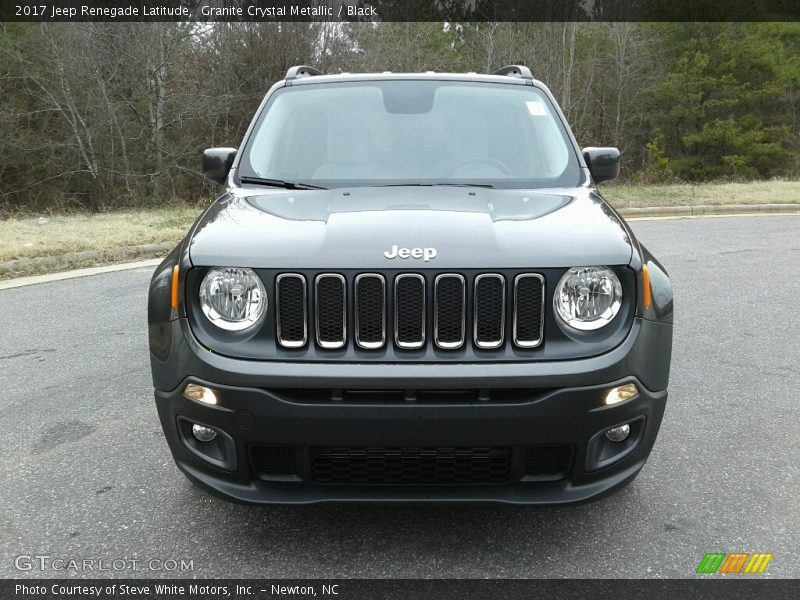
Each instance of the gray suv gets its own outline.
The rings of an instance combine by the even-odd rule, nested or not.
[[[228,499],[251,503],[382,502],[497,502],[521,504],[575,503],[595,498],[630,482],[644,465],[654,443],[665,407],[671,355],[673,306],[670,279],[616,211],[605,202],[595,185],[619,175],[619,152],[613,148],[579,148],[551,92],[523,66],[509,66],[493,74],[392,73],[326,75],[304,66],[294,67],[268,91],[239,147],[207,149],[202,156],[205,175],[225,188],[153,274],[149,295],[149,344],[157,410],[176,464],[193,482]]]

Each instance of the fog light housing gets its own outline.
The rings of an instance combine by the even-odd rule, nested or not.
[[[605,468],[622,460],[633,453],[639,446],[643,439],[645,428],[645,418],[643,415],[631,419],[624,423],[598,430],[589,440],[587,445],[585,469],[589,472]]]
[[[613,442],[621,442],[628,438],[631,429],[629,424],[625,424],[620,426],[612,428],[606,431],[605,435],[607,439]]]
[[[217,397],[213,390],[201,385],[191,383],[186,385],[183,394],[186,398],[203,403],[211,405],[217,405]]]
[[[215,430],[195,423],[192,427],[192,434],[198,441],[203,442],[209,442],[215,439],[217,434]]]
[[[632,383],[628,383],[621,386],[616,387],[609,390],[605,398],[605,405],[611,405],[623,402],[638,395],[639,391],[636,385]]]

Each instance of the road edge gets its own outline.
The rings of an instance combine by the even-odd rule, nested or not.
[[[36,284],[45,283],[69,279],[96,275],[100,274],[146,267],[155,267],[161,262],[162,258],[156,258],[154,259],[144,260],[133,262],[121,263],[64,271],[46,274],[22,277],[6,280],[0,280],[0,290],[22,287]]]
[[[707,216],[753,216],[775,214],[785,215],[790,214],[800,214],[800,204],[741,204],[719,205],[673,206],[636,208],[623,208],[617,210],[624,218],[650,217],[666,217],[673,218]]]

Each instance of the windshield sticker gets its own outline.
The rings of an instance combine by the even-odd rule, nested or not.
[[[547,110],[543,103],[536,101],[525,101],[530,115],[535,116],[547,116]]]

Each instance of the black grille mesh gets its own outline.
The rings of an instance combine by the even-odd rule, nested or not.
[[[475,287],[476,323],[475,338],[477,342],[494,346],[502,342],[504,335],[504,280],[500,277],[490,276],[480,278],[476,283]]]
[[[322,275],[317,279],[317,334],[320,341],[334,344],[343,342],[345,338],[344,321],[343,315],[345,298],[345,291],[344,282],[339,277]]]
[[[282,276],[277,283],[279,337],[281,341],[298,344],[304,342],[306,335],[305,294],[304,280],[299,276]]]
[[[464,339],[464,318],[465,298],[464,281],[461,277],[445,275],[440,277],[437,281],[436,288],[435,308],[436,338],[437,343],[454,347],[461,344]]]
[[[279,477],[293,476],[297,474],[296,448],[292,447],[266,446],[255,446],[250,448],[251,458],[251,463],[256,476]]]
[[[503,483],[509,481],[511,470],[511,451],[509,447],[480,448],[428,448],[410,447],[396,448],[374,447],[317,447],[311,449],[311,463],[313,480],[320,483],[381,484],[476,484]]]
[[[406,276],[396,279],[396,317],[397,339],[399,343],[414,344],[421,344],[424,339],[425,305],[425,297],[424,280],[415,276]]]
[[[385,299],[384,284],[381,277],[372,275],[360,276],[357,282],[356,297],[356,318],[358,330],[358,341],[365,344],[381,345],[384,339],[385,323]]]
[[[541,341],[542,323],[543,282],[537,277],[528,276],[517,279],[515,304],[516,316],[516,340],[521,343],[533,344]]]
[[[526,449],[525,462],[525,474],[529,476],[556,477],[560,475],[565,476],[569,469],[572,452],[571,446],[545,446],[541,447],[531,447]]]
[[[311,447],[309,454],[312,480],[318,483],[345,484],[497,484],[510,482],[512,475],[512,449],[505,447]],[[553,480],[566,477],[570,470],[573,453],[571,445],[529,447],[524,449],[524,476]],[[286,446],[266,446],[256,445],[249,448],[251,464],[254,474],[262,478],[295,478],[299,477],[298,448]]]

